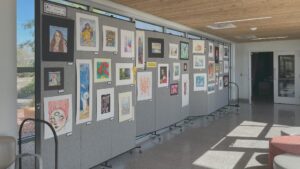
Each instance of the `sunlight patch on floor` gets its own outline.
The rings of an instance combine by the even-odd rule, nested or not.
[[[261,156],[268,156],[268,153],[253,153],[253,154],[250,159],[245,168],[248,168],[252,167],[250,168],[265,166],[267,168],[268,165],[267,164],[268,160],[267,162],[267,159],[261,159],[261,157],[264,158]],[[262,160],[263,161],[258,161],[258,160]],[[258,159],[259,157],[260,159]]]
[[[272,138],[277,136],[281,136],[281,130],[288,128],[289,128],[289,126],[281,125],[274,124],[269,130],[265,137],[266,138]]]
[[[268,149],[269,147],[269,141],[265,140],[252,140],[242,139],[238,139],[228,147],[239,148],[243,148],[260,149]]]
[[[268,124],[266,123],[256,122],[252,121],[244,121],[239,125],[242,126],[259,126],[264,127]]]
[[[264,128],[265,127],[259,126],[237,126],[235,129],[230,132],[227,136],[232,137],[251,137],[255,138],[258,137]]]

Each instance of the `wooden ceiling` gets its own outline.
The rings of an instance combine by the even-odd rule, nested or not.
[[[256,36],[257,38],[274,37],[282,37],[289,36],[285,39],[300,39],[300,0],[111,0],[117,3],[157,16],[185,25],[195,29],[215,35],[237,42],[252,42],[252,39],[244,39],[240,37]],[[212,30],[206,26],[219,22],[231,20],[236,20],[254,18],[258,18],[260,17],[272,17],[271,19],[247,21],[243,22],[233,22],[238,27],[230,29]],[[257,31],[251,31],[250,27],[257,27]]]

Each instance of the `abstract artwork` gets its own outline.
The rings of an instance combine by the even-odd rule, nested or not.
[[[179,55],[179,45],[178,44],[170,43],[169,46],[169,58],[178,59]]]
[[[137,56],[136,61],[136,67],[139,68],[144,68],[145,66],[145,35],[144,31],[136,31],[136,58]]]
[[[103,25],[103,51],[113,52],[117,52],[118,50],[118,29],[114,27]]]
[[[134,58],[135,54],[135,41],[134,32],[132,31],[125,30],[121,30],[121,57],[124,58]]]
[[[229,62],[225,60],[224,61],[224,74],[228,74],[229,72]]]
[[[158,64],[158,87],[168,87],[169,83],[169,65],[167,64]]]
[[[164,56],[164,39],[154,38],[148,38],[148,57],[151,58],[163,58]]]
[[[228,59],[229,57],[229,47],[228,46],[224,46],[224,59]]]
[[[44,98],[44,120],[48,122],[52,125],[55,130],[57,135],[61,135],[72,132],[72,113],[73,115],[72,106],[72,95],[63,95],[59,96],[49,97]],[[44,131],[44,138],[47,139],[52,138],[53,136],[51,129],[47,126],[45,124]]]
[[[180,63],[173,63],[173,80],[179,80],[180,78]]]
[[[152,72],[138,72],[137,75],[137,100],[140,101],[147,100],[151,100],[152,98]]]
[[[92,69],[92,61],[90,60],[76,60],[77,80],[77,107],[76,120],[76,124],[79,124],[91,121],[92,119]]]
[[[206,93],[211,94],[215,92],[215,85],[213,82],[212,84],[208,84],[207,88],[208,92]]]
[[[132,92],[125,92],[123,93],[119,93],[119,99],[118,97],[119,103],[119,122],[121,122],[129,120],[133,118],[134,117],[133,115],[132,98]]]
[[[223,84],[224,86],[223,81],[223,77],[221,75],[218,80],[219,84],[218,87],[219,85],[219,90],[223,90]]]
[[[215,56],[215,63],[219,63],[219,46],[215,46],[214,50]]]
[[[124,85],[129,85],[133,84],[133,63],[116,63],[116,84],[117,86]]]
[[[205,69],[206,64],[205,55],[194,55],[193,58],[193,68],[196,69]]]
[[[207,74],[205,73],[196,73],[198,74],[194,74],[194,91],[206,91],[207,89]]]
[[[106,82],[111,81],[111,59],[94,58],[94,81],[95,83],[102,82]]]
[[[170,84],[170,93],[171,97],[173,95],[178,95],[178,83],[173,83],[175,84]]]
[[[208,56],[212,58],[214,57],[214,46],[212,42],[209,42],[209,45]]]
[[[43,41],[44,45],[42,45],[43,60],[46,61],[64,61],[73,62],[74,48],[74,22],[73,20],[65,19],[49,16],[44,15],[43,18],[44,22],[43,23]]]
[[[188,60],[189,58],[189,43],[185,42],[180,42],[180,59],[183,60]]]
[[[60,90],[64,89],[64,68],[44,68],[44,90]]]
[[[215,80],[215,65],[214,61],[209,61],[208,64],[208,81],[210,82],[214,82]]]
[[[77,50],[80,51],[99,51],[99,29],[98,18],[97,16],[89,15],[81,13],[76,13],[76,28],[77,46]]]
[[[223,78],[223,83],[224,85],[222,86],[227,87],[229,86],[229,76],[228,75],[224,75]]]
[[[189,74],[182,74],[182,107],[184,107],[188,105],[189,105]]]
[[[114,117],[114,88],[106,88],[108,89],[103,89],[97,90],[97,121],[108,119]]]
[[[203,40],[193,40],[193,53],[204,54],[205,50],[205,41]]]

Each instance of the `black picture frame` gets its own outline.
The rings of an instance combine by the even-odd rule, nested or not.
[[[219,63],[219,47],[217,46],[215,46],[215,51],[214,49],[215,54],[214,52],[215,58],[215,63]]]
[[[58,67],[53,68],[53,67],[51,68],[44,68],[44,90],[60,90],[64,89],[64,68]],[[60,77],[59,81],[60,83],[56,85],[54,84],[58,82],[52,82],[55,83],[51,85],[50,82],[50,73],[56,73],[58,72],[60,74],[59,79]]]
[[[189,43],[188,42],[180,41],[180,60],[189,60],[189,49],[190,51],[189,47]],[[183,57],[182,52],[183,52],[182,47],[183,49],[183,45],[187,45],[188,50],[187,51],[187,57]]]
[[[148,38],[148,57],[151,58],[164,58],[164,39],[154,38]],[[161,46],[161,52],[159,53],[154,53],[152,49],[153,49],[152,46],[153,48],[152,44],[155,43],[159,43]]]
[[[176,95],[178,95],[179,91],[178,92],[179,88],[179,87],[178,83],[172,83],[174,84],[170,84],[170,94],[171,96]],[[177,91],[175,92],[172,91],[172,87],[175,86],[177,87]]]
[[[43,55],[42,60],[45,61],[60,61],[73,62],[74,58],[74,20],[66,19],[47,15],[43,15],[43,21],[42,34],[43,32],[42,39],[43,44],[42,47],[42,53]],[[61,37],[63,37],[63,40],[59,43],[58,48],[54,48],[55,34],[59,33]],[[65,34],[68,38],[64,38]],[[56,50],[58,51],[53,51]]]

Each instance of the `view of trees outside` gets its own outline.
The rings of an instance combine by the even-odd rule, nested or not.
[[[18,70],[17,79],[17,89],[18,93],[17,108],[17,121],[19,125],[24,119],[29,117],[33,118],[35,117],[34,100],[35,89],[34,76],[34,25],[35,27],[34,20],[34,0],[17,0],[17,66]],[[34,123],[29,123],[24,126],[23,132],[23,136],[32,136],[34,133]],[[26,69],[21,69],[25,67]],[[32,68],[28,70],[27,68]]]

